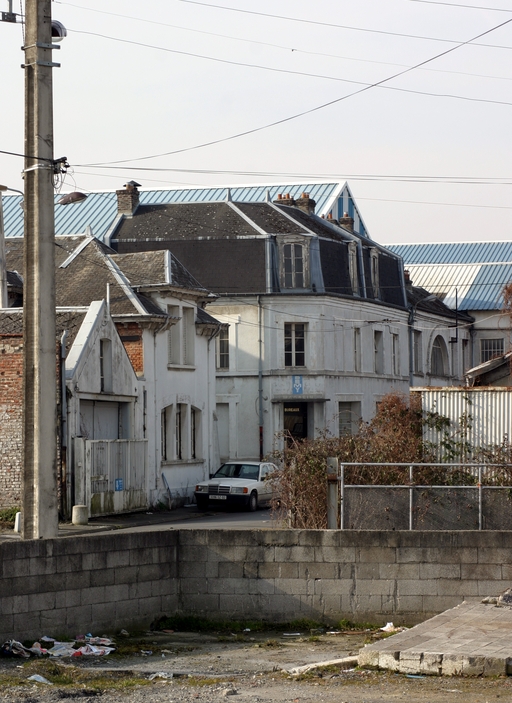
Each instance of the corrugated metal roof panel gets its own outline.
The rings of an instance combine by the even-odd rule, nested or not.
[[[445,304],[454,309],[457,297],[459,309],[468,311],[475,310],[495,310],[502,307],[502,291],[504,286],[512,280],[512,261],[509,263],[464,265],[460,264],[448,265],[407,265],[413,285],[420,286],[441,297]]]
[[[512,241],[492,241],[488,242],[444,243],[414,244],[391,244],[386,247],[402,257],[406,266],[417,264],[443,264],[458,263],[462,264],[483,263],[497,263],[512,262]]]
[[[117,214],[117,202],[115,191],[91,192],[86,200],[74,205],[55,207],[55,234],[74,234],[83,233],[89,225],[94,235],[100,238],[107,233]],[[346,190],[347,186],[337,182],[332,183],[284,184],[245,186],[235,186],[230,188],[232,201],[259,202],[265,201],[268,189],[272,200],[277,199],[278,194],[291,193],[293,197],[300,197],[302,192],[308,192],[316,202],[316,214],[327,215],[334,201]],[[190,202],[217,202],[226,200],[228,187],[208,187],[202,188],[140,190],[140,199],[143,204]],[[16,195],[4,195],[3,199],[5,230],[8,237],[23,236],[23,212],[20,206],[23,197]],[[55,204],[62,195],[55,195]]]

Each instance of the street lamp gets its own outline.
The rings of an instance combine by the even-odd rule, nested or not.
[[[408,323],[409,341],[409,377],[410,387],[413,387],[414,383],[414,324],[416,308],[421,303],[429,302],[437,298],[437,296],[433,294],[429,294],[429,295],[419,300],[413,305],[408,305],[409,313]]]
[[[7,271],[5,253],[5,232],[3,214],[2,192],[9,191],[20,193],[24,195],[22,191],[10,188],[4,185],[0,185],[0,309],[4,309],[8,307],[7,275]]]

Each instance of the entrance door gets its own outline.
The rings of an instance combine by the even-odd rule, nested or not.
[[[303,439],[307,438],[307,429],[308,425],[307,418],[307,403],[301,402],[303,403],[284,403],[284,428],[285,432],[294,439]]]

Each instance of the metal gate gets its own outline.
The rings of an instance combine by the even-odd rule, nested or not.
[[[88,505],[90,515],[103,515],[129,511],[148,507],[147,478],[147,440],[88,440],[76,437],[74,441],[75,471],[75,504]]]

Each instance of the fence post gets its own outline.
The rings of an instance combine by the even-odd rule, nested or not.
[[[337,529],[338,525],[338,468],[339,462],[336,457],[327,457],[327,529]]]
[[[344,528],[344,495],[345,491],[344,476],[344,466],[345,465],[341,464],[340,469],[340,529],[343,530]]]
[[[478,466],[478,481],[479,503],[479,530],[483,530],[482,504],[482,466]]]
[[[412,464],[409,468],[409,482],[410,486],[409,493],[409,530],[412,531],[413,529],[413,495],[414,491],[413,480],[413,468]]]

